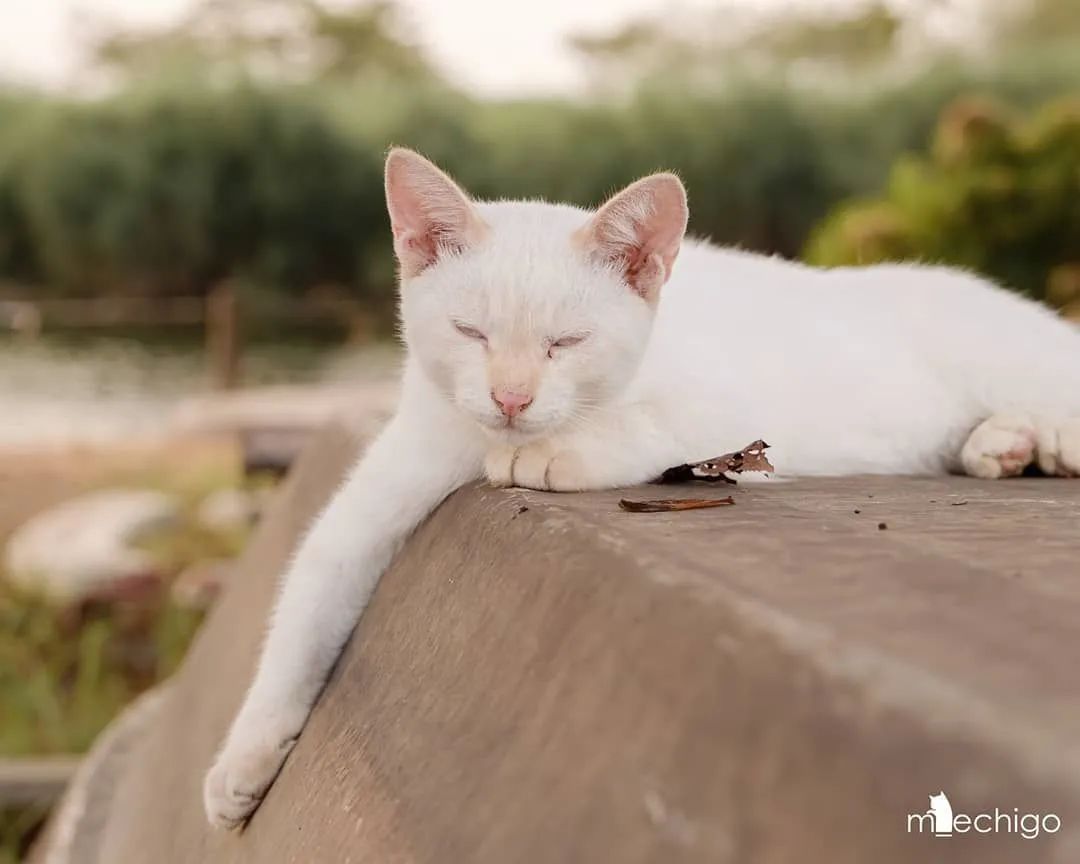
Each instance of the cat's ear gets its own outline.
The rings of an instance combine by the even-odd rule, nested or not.
[[[388,155],[385,167],[385,182],[387,206],[393,234],[393,244],[404,278],[413,277],[432,265],[441,255],[456,253],[481,240],[487,231],[487,227],[462,189],[433,163],[413,151],[402,148],[393,148]]]
[[[575,236],[591,257],[620,270],[629,286],[649,303],[656,303],[661,288],[669,277],[686,230],[688,215],[686,192],[681,182],[674,174],[660,173],[638,180],[608,200]]]

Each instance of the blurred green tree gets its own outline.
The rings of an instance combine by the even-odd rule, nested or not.
[[[412,146],[441,163],[479,197],[540,197],[591,206],[643,173],[665,168],[679,171],[690,189],[693,232],[720,242],[793,257],[803,252],[810,229],[840,201],[880,193],[899,154],[927,147],[942,105],[969,91],[990,92],[1006,103],[1032,104],[1078,87],[1080,52],[1059,62],[1036,50],[978,65],[936,64],[913,77],[886,79],[850,74],[849,78],[876,82],[863,88],[811,86],[800,77],[710,78],[723,57],[680,51],[680,45],[749,43],[758,19],[695,21],[644,27],[609,46],[627,87],[622,99],[479,101],[440,82],[394,22],[394,6],[325,7],[310,0],[202,0],[192,18],[167,31],[125,35],[113,44],[133,47],[116,68],[122,88],[117,96],[69,103],[55,98],[0,97],[0,275],[47,291],[162,294],[201,291],[217,279],[238,276],[295,293],[332,281],[381,306],[392,297],[393,269],[382,202],[381,161],[389,144]],[[919,253],[887,201],[859,224],[878,258]],[[873,53],[894,51],[897,25],[872,14],[868,24],[852,17],[839,42],[858,41],[867,27],[875,33]],[[655,47],[672,77],[698,66],[701,86],[641,80]],[[198,67],[193,78],[168,79],[168,43]],[[767,44],[815,67],[819,61],[777,29]],[[945,14],[956,0],[921,0],[923,9]]]
[[[434,71],[409,34],[397,6],[390,0],[374,0],[347,7],[330,7],[315,0],[199,0],[188,14],[175,24],[151,30],[125,31],[99,24],[90,49],[97,67],[123,83],[168,78],[224,84],[251,80],[289,82],[348,82],[363,78],[380,77],[403,82],[415,82],[434,78]]]
[[[904,155],[894,166],[884,200],[850,202],[837,209],[812,236],[805,255],[811,263],[831,266],[868,264],[886,260],[917,259],[966,267],[1060,307],[1080,304],[1080,101],[1070,99],[1048,105],[1027,121],[993,100],[971,97],[954,102],[942,115],[927,156]]]
[[[792,4],[780,12],[728,1],[699,11],[636,18],[607,33],[583,33],[570,36],[569,46],[581,59],[597,92],[632,92],[644,83],[715,87],[741,79],[777,79],[800,85],[817,84],[858,89],[885,78],[908,77],[931,64],[978,58],[1063,44],[1075,48],[1080,42],[1080,19],[1075,0],[1018,0],[1008,3],[984,0],[976,6],[969,0],[909,0],[903,4],[882,0],[837,4]]]
[[[1074,0],[1017,0],[1011,3],[984,1],[980,10],[989,17],[989,34],[996,50],[1014,50],[1018,47],[1037,47],[1044,50],[1049,46],[1063,43],[1075,45],[1080,41],[1080,10]]]
[[[897,58],[902,43],[927,42],[918,10],[923,5],[944,2],[948,0],[926,0],[900,9],[884,0],[871,0],[867,3],[838,6],[801,6],[786,8],[782,14],[731,2],[696,13],[677,16],[663,15],[632,20],[609,34],[573,34],[568,43],[585,64],[592,81],[599,91],[632,90],[644,82],[714,87],[735,78],[767,76],[776,80],[797,76],[805,81],[807,74],[837,80],[837,76],[884,67]]]
[[[380,199],[370,193],[381,184],[381,154],[360,147],[339,131],[318,108],[305,104],[299,95],[289,98],[242,90],[224,95],[196,95],[109,106],[78,106],[55,115],[9,161],[15,180],[6,188],[21,208],[44,282],[72,293],[199,293],[220,279],[234,277],[297,290],[332,281],[362,293],[373,290],[362,275],[364,239],[382,233],[384,219]]]

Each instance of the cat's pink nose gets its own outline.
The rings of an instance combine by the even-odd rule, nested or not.
[[[532,401],[532,395],[518,391],[500,389],[491,391],[491,397],[503,415],[509,418],[513,418],[528,408]]]

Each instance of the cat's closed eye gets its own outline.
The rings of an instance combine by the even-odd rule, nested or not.
[[[589,333],[572,333],[564,335],[557,339],[553,340],[549,343],[548,356],[552,358],[554,350],[573,347],[581,343],[588,337]]]
[[[453,325],[457,331],[467,338],[482,342],[487,342],[487,338],[485,334],[476,328],[463,322],[454,321]]]

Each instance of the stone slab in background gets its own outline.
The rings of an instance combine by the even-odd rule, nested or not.
[[[349,435],[332,430],[304,454],[150,723],[131,746],[103,817],[72,843],[103,864],[215,862],[523,862],[731,862],[735,864],[909,864],[914,861],[1070,864],[1080,859],[1080,567],[1080,481],[855,478],[739,487],[734,508],[669,514],[629,515],[616,507],[619,496],[657,497],[663,490],[561,495],[472,487],[457,493],[418,531],[382,583],[282,774],[243,834],[220,834],[205,826],[200,791],[202,778],[250,679],[277,578],[299,533],[338,483],[355,450]],[[1062,830],[1030,840],[1007,834],[937,838],[907,832],[907,814],[925,812],[929,795],[945,790],[958,813],[1004,810],[1060,815]]]
[[[26,589],[41,593],[58,602],[71,603],[112,590],[125,583],[155,577],[155,565],[150,555],[133,547],[139,540],[170,525],[179,518],[180,504],[174,497],[158,491],[139,489],[107,489],[82,494],[35,515],[15,530],[4,547],[3,568],[8,578]]]

